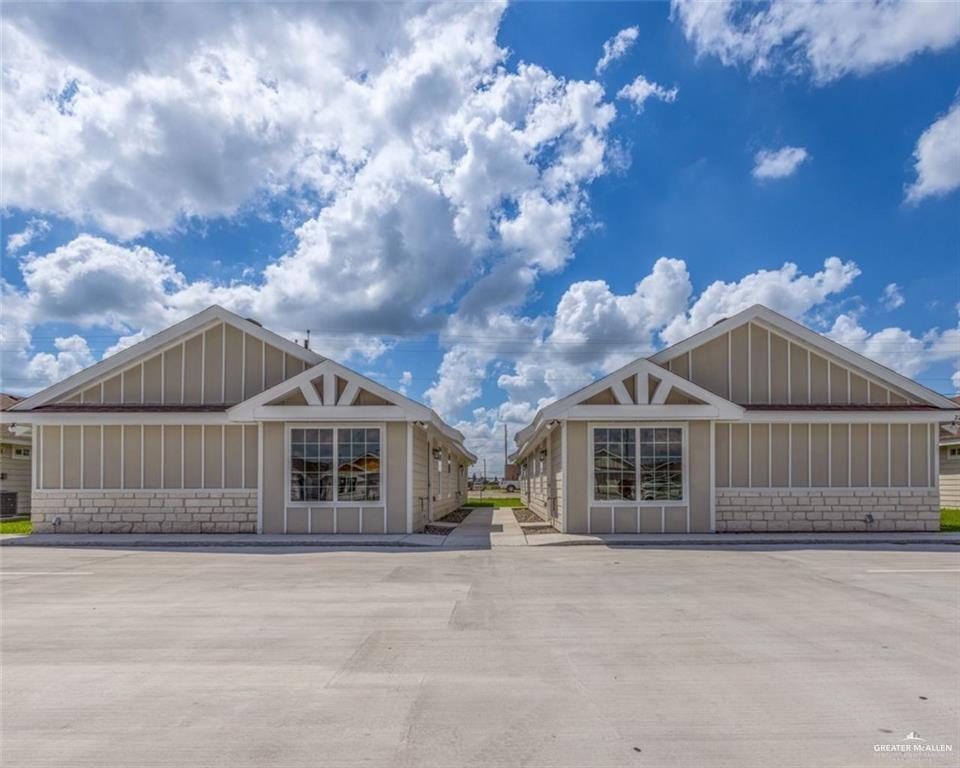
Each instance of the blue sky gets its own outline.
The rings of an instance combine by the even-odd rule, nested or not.
[[[960,388],[960,191],[960,11],[953,3],[699,4],[681,0],[673,4],[347,5],[10,6],[3,20],[3,291],[2,388],[31,392],[216,301],[294,338],[310,327],[316,348],[437,408],[496,469],[503,422],[515,432],[546,402],[639,355],[648,354],[754,302],[762,302],[945,393]]]

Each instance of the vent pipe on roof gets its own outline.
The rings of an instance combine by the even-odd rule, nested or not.
[[[306,334],[306,338],[304,341],[304,348],[308,350],[310,349],[310,335],[311,331],[307,328]]]
[[[247,316],[246,320],[251,323],[257,326],[263,328],[262,323],[255,319],[248,317]]]

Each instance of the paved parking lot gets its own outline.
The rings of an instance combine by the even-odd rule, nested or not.
[[[130,550],[3,549],[0,553],[2,612],[2,765],[7,766],[714,766],[957,766],[960,762],[960,563],[956,549],[615,549],[593,546],[460,551]],[[875,751],[875,744],[950,744],[954,752],[903,754]],[[925,742],[901,742],[911,731]]]

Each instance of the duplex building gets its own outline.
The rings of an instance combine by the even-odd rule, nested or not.
[[[518,433],[515,459],[521,466],[523,495],[527,505],[563,532],[598,533],[781,531],[939,530],[938,453],[939,425],[960,415],[955,402],[758,304],[650,357],[641,359],[540,410],[531,424]]]
[[[213,306],[10,407],[3,421],[32,425],[32,519],[35,532],[415,533],[466,500],[467,469],[476,459],[463,445],[463,436],[429,408],[218,306]]]

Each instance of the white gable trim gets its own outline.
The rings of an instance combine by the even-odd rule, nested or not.
[[[336,421],[365,419],[418,422],[431,426],[443,437],[451,441],[472,462],[477,458],[463,447],[464,436],[460,432],[446,424],[433,410],[334,361],[328,359],[228,409],[227,414],[231,421],[295,420],[329,420]],[[361,406],[347,405],[361,388],[388,401],[391,405],[379,406]],[[307,406],[270,406],[269,403],[297,390],[303,393],[308,402]],[[316,398],[312,382],[321,376],[324,380],[324,404],[313,402],[308,395],[311,390]],[[327,397],[328,392],[336,392],[334,383],[336,375],[347,381],[347,385],[338,405],[333,396]]]
[[[641,358],[540,410],[532,423],[517,433],[515,440],[521,446],[516,455],[522,454],[527,444],[539,431],[542,426],[552,421],[574,418],[586,418],[585,413],[599,413],[599,409],[605,409],[606,418],[670,418],[672,413],[674,418],[708,418],[739,419],[745,414],[743,408],[645,358]],[[616,399],[626,398],[628,402],[617,405],[583,405],[584,401],[608,388],[612,388],[631,375],[636,376],[637,385],[651,375],[660,381],[650,404],[629,402],[629,396],[622,384],[620,394],[614,389]],[[707,406],[675,405],[666,405],[664,401],[673,387],[704,402]],[[645,386],[636,386],[638,400],[649,398]],[[682,416],[691,408],[697,408],[697,416]]]
[[[754,305],[653,355],[650,360],[660,365],[715,339],[751,321],[755,321],[796,339],[820,352],[826,357],[831,357],[866,373],[882,382],[887,387],[899,389],[939,408],[955,408],[956,404],[946,397],[804,326],[762,305]]]
[[[8,410],[28,410],[47,403],[73,390],[114,373],[133,366],[178,343],[186,337],[194,335],[220,322],[226,323],[313,366],[323,360],[322,356],[304,348],[285,338],[217,305],[213,305],[202,311],[65,379],[14,405]]]

